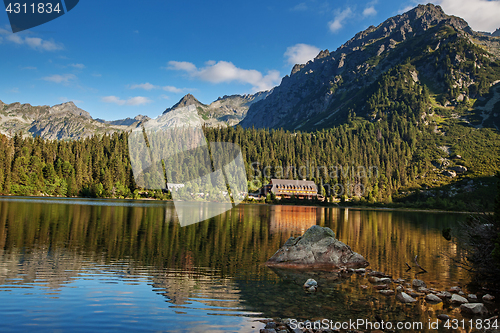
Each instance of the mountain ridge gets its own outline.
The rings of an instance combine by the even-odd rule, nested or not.
[[[51,107],[46,105],[42,106],[33,106],[27,103],[23,104],[18,102],[7,104],[0,101],[0,133],[8,136],[12,136],[16,133],[20,132],[25,135],[38,136],[45,139],[70,140],[84,138],[92,136],[96,134],[110,134],[130,130],[141,124],[148,117],[138,119],[129,125],[123,125],[115,124],[101,120],[93,119],[87,111],[79,108],[71,101],[55,105]]]
[[[368,98],[362,95],[368,87],[381,79],[382,75],[398,65],[404,64],[407,59],[415,62],[413,71],[427,80],[439,83],[449,80],[465,89],[472,85],[474,80],[471,76],[452,69],[438,77],[435,69],[428,68],[428,64],[419,60],[425,54],[430,59],[435,51],[436,56],[444,57],[438,59],[439,65],[444,65],[454,50],[443,50],[449,45],[458,44],[463,40],[480,47],[485,52],[474,50],[479,59],[491,53],[496,62],[500,57],[500,39],[474,32],[464,20],[458,17],[446,15],[440,6],[430,4],[418,6],[406,13],[389,18],[376,27],[372,26],[358,33],[334,52],[323,50],[312,60],[305,64],[297,64],[265,100],[253,104],[249,109],[246,117],[241,123],[242,127],[282,128],[293,130],[311,130],[335,126],[347,120],[349,111],[364,114],[363,104]],[[444,88],[439,88],[440,93],[450,93]],[[496,80],[488,78],[489,84]],[[476,61],[477,66],[485,65]]]

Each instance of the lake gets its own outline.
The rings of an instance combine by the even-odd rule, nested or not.
[[[442,289],[457,285],[465,286],[468,280],[467,272],[453,265],[452,259],[457,258],[459,250],[453,242],[446,241],[440,233],[443,228],[454,226],[467,216],[461,214],[362,210],[300,206],[240,205],[227,212],[203,222],[183,227],[178,223],[173,202],[151,201],[2,197],[0,205],[0,332],[34,331],[39,332],[142,331],[195,332],[257,332],[265,326],[257,319],[278,317],[285,318],[343,321],[361,319],[374,321],[376,314],[386,321],[420,321],[426,323],[442,312],[461,319],[458,309],[443,304],[431,305],[422,300],[408,306],[375,292],[364,276],[353,275],[341,281],[329,280],[328,272],[305,272],[304,278],[279,274],[262,264],[291,236],[298,236],[314,224],[330,227],[340,239],[371,262],[369,268],[411,281],[415,277],[425,280],[428,286]],[[298,281],[304,282],[308,275],[325,281],[317,293],[306,293]],[[422,274],[412,260],[417,254],[419,264],[429,272]],[[408,273],[406,263],[414,267]],[[362,289],[359,285],[369,285],[369,289]]]

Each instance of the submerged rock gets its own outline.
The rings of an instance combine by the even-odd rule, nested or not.
[[[429,302],[438,303],[442,302],[441,298],[440,298],[437,296],[433,294],[428,294],[427,296],[426,294],[425,300]]]
[[[284,245],[265,263],[269,266],[288,266],[292,267],[327,266],[340,267],[342,266],[356,268],[365,267],[370,264],[359,254],[355,252],[347,245],[341,242],[335,238],[335,234],[329,227],[322,227],[315,225],[310,228],[299,238],[290,237]]]
[[[446,321],[451,319],[450,316],[449,316],[445,314],[439,314],[437,317],[438,319],[442,321]]]
[[[373,284],[387,284],[392,282],[390,278],[383,278],[373,277],[373,276],[369,278],[368,281]]]
[[[470,303],[466,304],[462,304],[460,307],[460,311],[465,314],[471,315],[475,315],[484,316],[488,314],[488,311],[484,304],[480,303]]]
[[[451,303],[456,304],[460,304],[469,303],[469,301],[465,298],[457,294],[453,294],[451,299]]]
[[[401,292],[396,295],[396,296],[399,301],[403,303],[410,303],[417,302],[417,300],[404,292]]]
[[[413,287],[417,288],[424,287],[422,288],[427,288],[427,287],[424,281],[418,279],[414,279],[412,282]]]
[[[448,299],[452,297],[452,294],[451,293],[446,291],[442,291],[442,292],[436,294],[436,296],[440,297],[442,299]]]
[[[317,285],[318,285],[316,280],[310,278],[310,279],[307,280],[304,285],[304,288],[317,287]]]

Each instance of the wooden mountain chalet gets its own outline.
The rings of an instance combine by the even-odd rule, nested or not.
[[[262,187],[260,191],[260,196],[266,196],[271,192],[275,194],[276,198],[290,198],[293,196],[298,199],[312,199],[318,197],[318,190],[317,186],[313,181],[301,180],[271,179],[270,183]]]

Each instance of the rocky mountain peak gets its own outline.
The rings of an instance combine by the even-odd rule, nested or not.
[[[327,49],[325,50],[320,51],[320,52],[314,59],[314,60],[318,60],[329,56],[330,54],[329,50]]]
[[[84,117],[90,119],[92,119],[91,115],[86,111],[83,110],[79,108],[71,101],[69,102],[64,103],[56,105],[55,105],[49,109],[49,114],[66,113],[71,113],[75,115]]]
[[[186,107],[191,105],[195,105],[195,107],[201,106],[205,106],[204,105],[196,99],[192,94],[186,94],[180,101],[170,108],[168,108],[162,113],[164,114],[168,112],[179,108]]]

